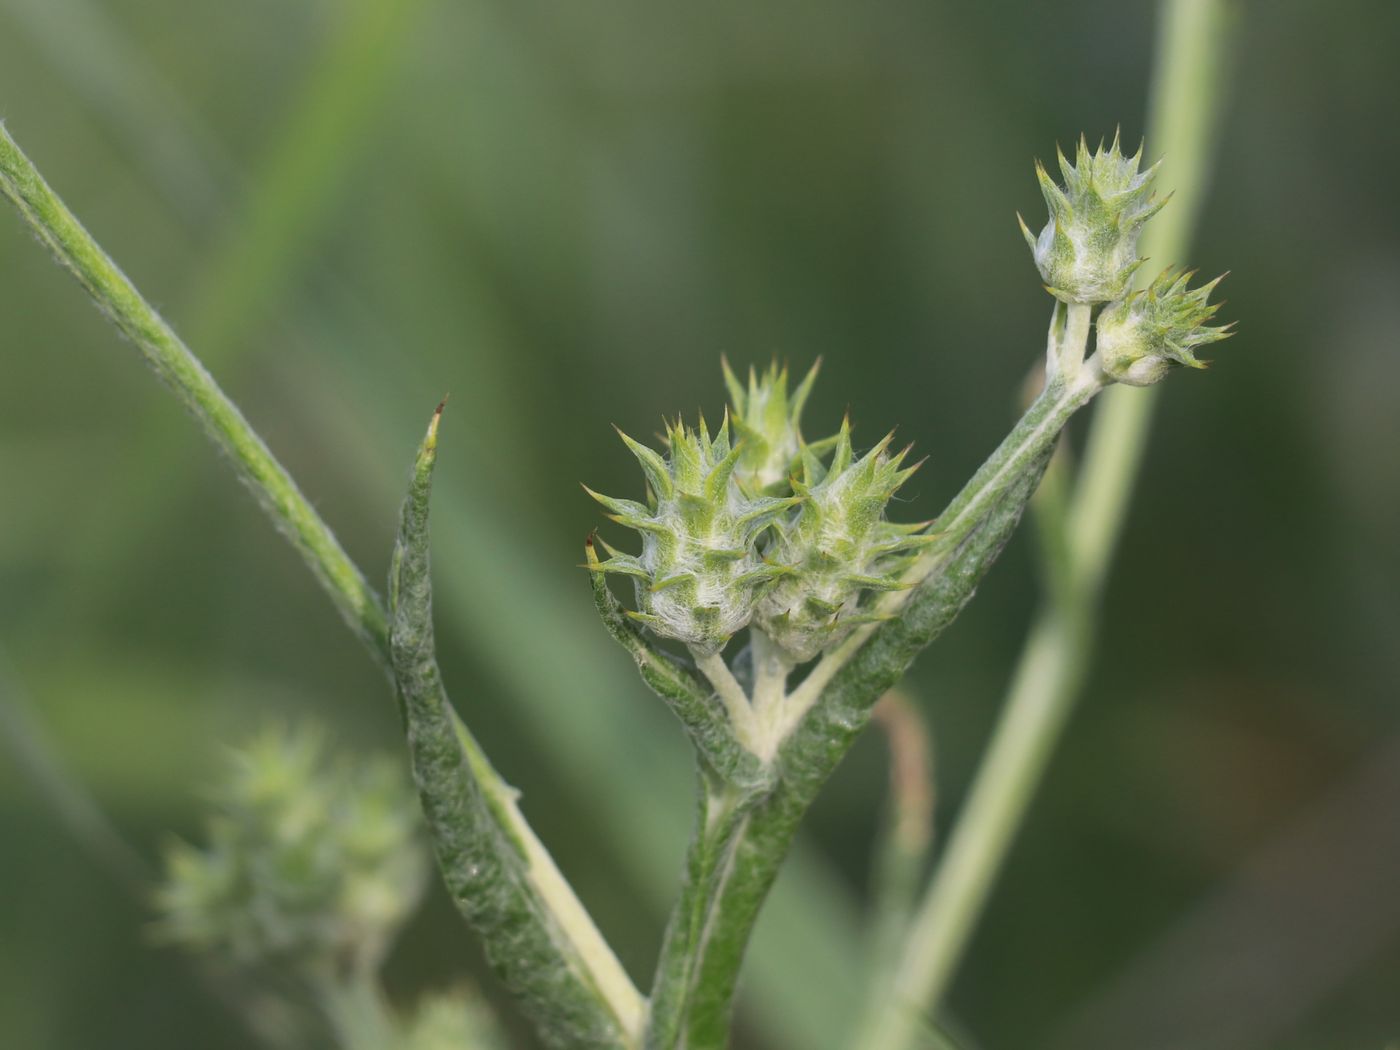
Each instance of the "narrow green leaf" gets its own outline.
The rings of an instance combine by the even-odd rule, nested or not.
[[[746,789],[760,788],[772,780],[758,758],[738,741],[721,703],[715,698],[711,689],[679,661],[656,646],[652,639],[627,613],[607,585],[605,574],[595,570],[599,563],[593,536],[586,541],[586,557],[591,576],[595,604],[608,632],[632,657],[644,682],[664,701],[680,721],[702,760],[725,782]]]
[[[435,657],[428,537],[429,499],[442,406],[438,407],[417,458],[390,571],[390,650],[414,776],[440,868],[457,908],[484,939],[488,959],[509,988],[518,996],[546,1044],[564,1050],[613,1050],[635,1046],[646,1005],[517,809],[517,794],[494,770],[468,730],[453,714]]]

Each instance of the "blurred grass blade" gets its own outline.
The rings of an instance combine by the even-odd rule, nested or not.
[[[144,899],[149,891],[152,873],[144,858],[122,835],[74,773],[66,767],[34,718],[4,654],[0,651],[0,742],[9,752],[14,767],[29,781],[73,839],[135,898]]]
[[[357,157],[375,139],[376,114],[406,53],[405,42],[431,0],[353,0],[318,59],[255,177],[222,249],[202,274],[191,313],[190,337],[209,361],[215,361],[270,313],[278,299],[296,286],[297,272],[317,242],[315,234],[331,213]]]
[[[164,80],[124,33],[107,6],[92,0],[7,0],[4,16],[19,25],[34,47],[93,110],[117,131],[120,144],[187,221],[200,221],[219,210],[232,169],[227,156],[186,105],[183,96]]]
[[[889,752],[889,794],[884,817],[875,841],[872,878],[872,917],[870,923],[868,981],[873,989],[889,980],[903,942],[903,936],[914,911],[919,890],[933,845],[934,809],[933,743],[928,725],[918,707],[900,686],[886,694],[872,709],[872,722],[884,732]]]
[[[350,626],[376,655],[387,656],[387,636],[383,610],[376,595],[288,474],[200,362],[104,252],[51,189],[5,129],[0,126],[0,192],[12,202],[31,229],[88,292],[100,310],[132,342],[155,373],[199,421],[210,438],[231,460],[239,475],[268,514],[298,550]]]
[[[608,1050],[637,1045],[646,1004],[515,807],[516,794],[493,769],[465,725],[453,719],[435,655],[429,552],[429,505],[441,410],[439,405],[417,457],[392,560],[389,591],[392,660],[413,769],[439,864],[456,905],[485,941],[488,958],[534,1020],[547,1043],[563,1050]]]

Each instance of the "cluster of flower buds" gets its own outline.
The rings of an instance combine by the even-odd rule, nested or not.
[[[1058,153],[1064,186],[1057,185],[1038,161],[1035,170],[1051,216],[1037,238],[1017,216],[1047,290],[1063,302],[1082,308],[1106,304],[1097,318],[1096,363],[1103,380],[1145,387],[1159,381],[1175,366],[1206,367],[1194,354],[1194,348],[1229,337],[1231,326],[1206,326],[1219,307],[1207,302],[1220,277],[1194,290],[1187,288],[1191,273],[1166,270],[1145,291],[1131,291],[1133,276],[1145,260],[1137,256],[1137,241],[1145,223],[1167,202],[1152,195],[1151,182],[1158,166],[1139,172],[1142,148],[1132,157],[1123,157],[1116,134],[1111,146],[1091,152],[1081,136],[1074,164]]]
[[[908,450],[890,455],[888,437],[858,460],[853,453],[848,422],[834,437],[808,444],[802,440],[798,420],[816,372],[811,372],[789,399],[786,370],[773,367],[743,386],[725,366],[734,412],[712,441],[702,421],[697,432],[677,424],[668,427],[669,455],[664,456],[622,435],[648,477],[647,504],[590,494],[613,513],[613,520],[641,533],[642,553],[627,555],[604,545],[610,557],[593,568],[635,577],[638,610],[630,614],[661,637],[681,641],[703,656],[715,652],[750,622],[762,629],[793,664],[809,661],[873,615],[861,605],[864,594],[897,589],[903,570],[916,550],[930,541],[922,525],[897,525],[884,520],[887,502],[916,469],[902,466]],[[730,418],[741,438],[731,447],[728,435]]]
[[[202,849],[180,842],[168,854],[166,880],[159,893],[163,933],[186,947],[217,952],[242,968],[275,970],[308,979],[376,965],[396,932],[416,905],[426,881],[427,857],[418,837],[417,804],[396,763],[386,760],[338,764],[327,759],[318,733],[267,732],[236,753],[229,774],[213,793],[216,811],[208,826],[209,844]]]

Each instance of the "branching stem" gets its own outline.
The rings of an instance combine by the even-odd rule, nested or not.
[[[874,1001],[853,1045],[857,1050],[906,1050],[913,1045],[928,1010],[937,1010],[1070,713],[1091,655],[1098,596],[1123,522],[1141,457],[1156,390],[1111,390],[1092,425],[1082,473],[1065,524],[1064,565],[1052,566],[1055,583],[1022,651],[993,739],[941,863],[910,932],[895,986]],[[1148,228],[1142,252],[1166,263],[1178,261],[1197,212],[1221,97],[1220,76],[1230,38],[1225,0],[1170,0],[1164,5],[1148,137],[1169,160],[1177,201]]]
[[[753,707],[748,696],[719,652],[707,653],[691,650],[696,666],[710,683],[723,704],[731,720],[736,738],[751,751],[755,749],[754,745],[756,729]]]

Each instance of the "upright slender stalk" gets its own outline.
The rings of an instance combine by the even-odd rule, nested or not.
[[[1082,474],[1069,513],[1065,563],[1058,568],[1049,603],[1037,617],[1015,671],[1001,718],[943,859],[915,919],[894,985],[872,1010],[853,1045],[862,1050],[905,1050],[913,1045],[924,1015],[941,1001],[1072,708],[1090,656],[1099,591],[1121,529],[1145,443],[1155,390],[1111,389],[1093,425]],[[1220,76],[1228,39],[1225,0],[1166,0],[1149,121],[1151,149],[1166,156],[1163,178],[1178,189],[1175,201],[1144,234],[1143,251],[1158,265],[1174,261],[1184,247],[1199,207],[1214,126],[1219,112]]]

